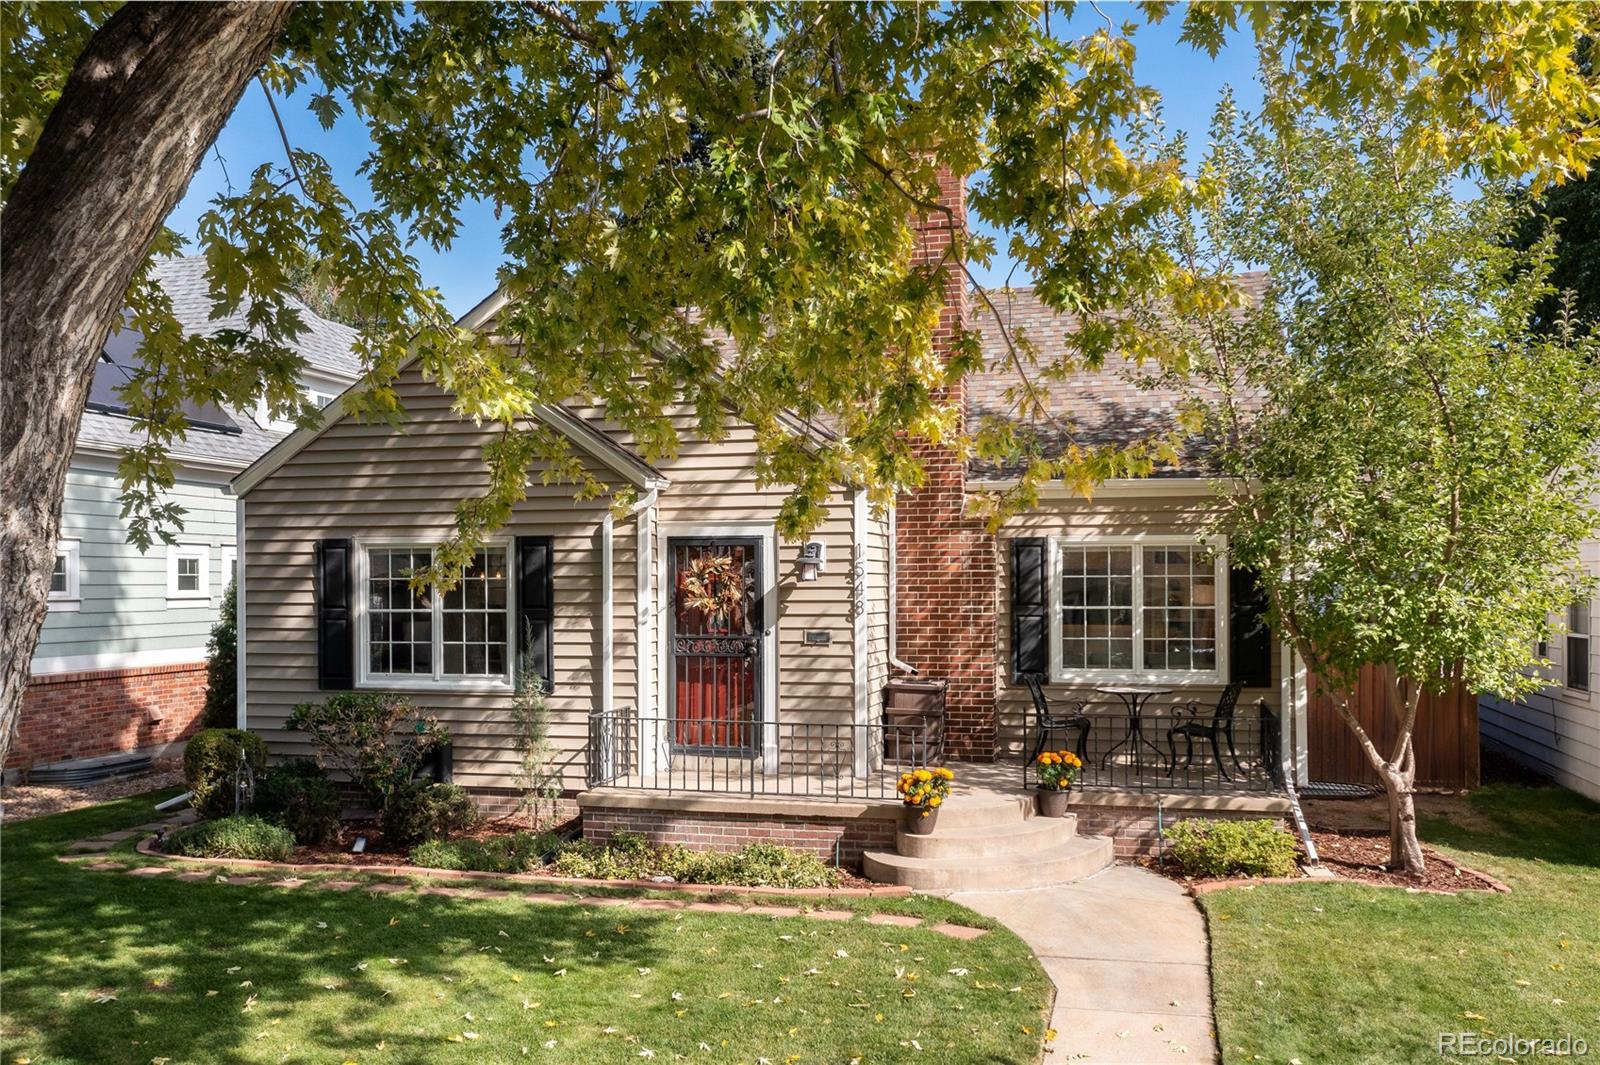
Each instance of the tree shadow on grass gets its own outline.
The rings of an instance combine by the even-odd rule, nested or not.
[[[797,919],[778,921],[621,908],[540,904],[518,898],[478,899],[224,884],[96,871],[55,860],[64,843],[148,819],[150,798],[5,827],[3,868],[4,1018],[7,1046],[28,1051],[35,1061],[151,1062],[348,1061],[414,1062],[539,1060],[568,1063],[636,1061],[647,1044],[665,1061],[707,1039],[722,1058],[780,1060],[791,1050],[834,1051],[846,1044],[869,1060],[894,1060],[902,1038],[961,1038],[971,1061],[1032,1061],[1039,1044],[1015,1034],[1038,1023],[1042,996],[1010,994],[1011,986],[1045,987],[1036,962],[1004,933],[966,944],[929,932]],[[927,970],[913,997],[894,979],[868,973],[904,963]],[[984,973],[985,992],[944,974],[958,964]],[[842,981],[810,976],[806,967],[837,965]],[[885,1022],[848,1004],[869,1001]],[[966,1014],[946,1012],[952,1001],[965,1002]]]

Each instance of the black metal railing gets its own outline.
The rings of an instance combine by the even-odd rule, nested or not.
[[[813,723],[796,721],[719,723],[709,729],[704,721],[688,722],[665,716],[643,715],[624,709],[589,714],[586,776],[589,787],[617,786],[656,791],[835,800],[894,799],[899,772],[913,767],[943,764],[943,733],[931,722]]]
[[[1085,723],[1053,730],[1046,739],[1045,751],[1072,750],[1084,762],[1075,787],[1158,792],[1223,793],[1280,791],[1283,786],[1278,712],[1263,701],[1252,707],[1239,706],[1230,721],[1217,719],[1203,704],[1197,712],[1177,706],[1149,706],[1133,717],[1125,710],[1088,708],[1080,720]],[[1025,759],[1037,744],[1037,718],[1029,712]],[[1037,777],[1032,760],[1023,761],[1023,786],[1032,787]]]

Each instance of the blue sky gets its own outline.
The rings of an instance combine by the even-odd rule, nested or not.
[[[1137,47],[1136,71],[1141,80],[1161,92],[1168,127],[1189,133],[1191,154],[1204,147],[1206,127],[1223,85],[1233,85],[1244,105],[1251,108],[1260,99],[1253,82],[1254,52],[1246,38],[1236,40],[1215,60],[1177,40],[1183,12],[1179,7],[1160,26],[1141,25],[1133,38]],[[284,164],[284,151],[261,88],[252,83],[169,220],[169,225],[193,239],[197,221],[211,199],[227,189],[230,178],[236,188],[248,182],[250,173],[262,163]],[[488,207],[470,204],[463,212],[462,233],[452,248],[439,253],[422,244],[414,248],[429,282],[440,289],[453,313],[462,314],[494,288],[496,271],[504,260],[499,227]],[[329,160],[354,200],[365,207],[364,185],[355,173],[370,145],[361,125],[347,116],[326,132],[298,99],[279,104],[294,147],[319,153]],[[1075,14],[1068,31],[1090,32],[1102,22],[1095,10],[1084,4]],[[1129,4],[1103,3],[1098,6],[1115,21],[1143,22]],[[979,279],[987,284],[1004,280],[1012,264],[1000,258]],[[1019,273],[1012,283],[1027,282]]]

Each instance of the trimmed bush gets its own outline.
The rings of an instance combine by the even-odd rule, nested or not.
[[[510,835],[492,837],[484,840],[468,839],[423,842],[409,853],[412,864],[431,868],[509,873],[534,871],[542,867],[543,856],[557,850],[562,844],[561,838],[553,833],[518,832]]]
[[[345,770],[350,779],[367,792],[380,814],[387,812],[396,795],[405,789],[432,751],[449,742],[449,733],[432,715],[422,714],[403,695],[375,692],[341,692],[332,694],[322,703],[305,703],[295,706],[284,727],[306,733],[316,750],[318,763]]]
[[[257,785],[254,807],[255,812],[264,819],[289,829],[299,844],[314,846],[334,837],[340,828],[343,805],[338,790],[316,763],[308,759],[294,759],[269,768]]]
[[[192,795],[191,804],[208,820],[234,814],[234,788],[242,757],[258,780],[265,771],[267,750],[260,737],[239,729],[203,729],[188,740],[184,756],[184,777]]]
[[[443,840],[472,828],[480,820],[477,808],[463,788],[456,785],[413,780],[395,792],[388,807],[382,814],[382,823],[385,833],[397,839],[410,842]]]
[[[231,816],[216,820],[202,822],[183,828],[167,839],[166,850],[173,854],[195,857],[282,861],[287,860],[293,852],[294,838],[287,829],[252,816]]]
[[[562,876],[602,879],[640,879],[656,874],[654,850],[643,836],[626,832],[616,832],[605,845],[581,839],[565,845],[557,855],[552,868]]]
[[[1189,817],[1164,830],[1164,835],[1183,870],[1190,875],[1212,877],[1236,876],[1281,877],[1293,875],[1296,870],[1297,847],[1295,837],[1272,820],[1216,820]]]
[[[581,840],[562,846],[552,866],[559,875],[603,879],[646,879],[665,876],[682,883],[797,888],[833,887],[841,883],[841,873],[811,853],[769,844],[749,844],[732,853],[698,852],[675,846],[654,848],[641,836],[619,831],[606,845]]]
[[[730,853],[699,852],[676,849],[671,860],[662,862],[664,870],[680,882],[724,885],[814,888],[838,886],[842,878],[839,870],[828,865],[812,853],[775,845],[754,843]]]

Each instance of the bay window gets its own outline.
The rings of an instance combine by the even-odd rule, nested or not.
[[[506,546],[492,545],[479,550],[450,592],[414,592],[409,585],[412,573],[433,564],[431,547],[404,545],[366,546],[359,556],[362,562],[360,644],[361,682],[373,686],[492,687],[511,684],[512,605]]]
[[[1051,669],[1057,682],[1219,682],[1225,673],[1226,617],[1223,590],[1228,576],[1222,551],[1187,539],[1125,539],[1055,540],[1051,586]]]

